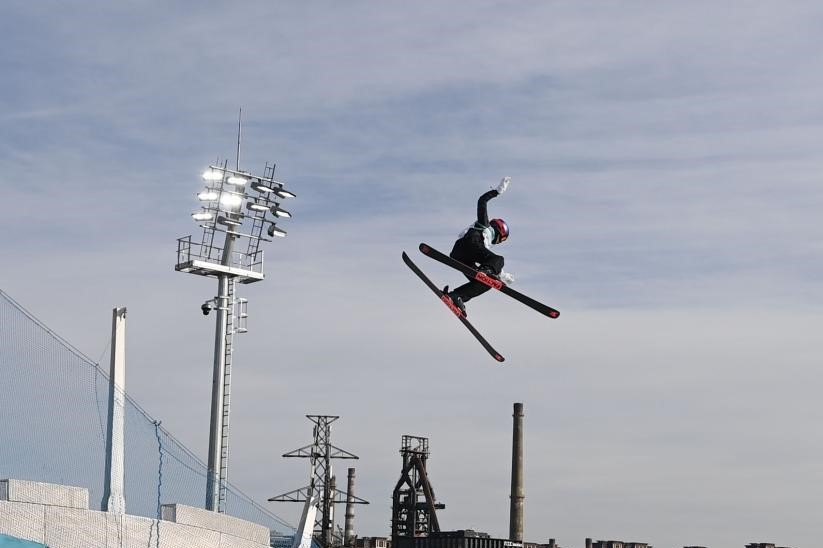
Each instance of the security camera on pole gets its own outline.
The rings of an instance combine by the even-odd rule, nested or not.
[[[290,218],[291,214],[280,206],[280,200],[294,198],[295,194],[285,189],[283,183],[274,178],[275,165],[266,164],[262,177],[240,169],[240,124],[238,124],[237,158],[235,168],[229,169],[226,161],[212,165],[202,174],[207,187],[197,195],[201,203],[200,210],[192,214],[193,219],[200,222],[203,230],[200,242],[193,242],[191,235],[178,239],[176,270],[218,279],[218,294],[201,305],[203,316],[215,310],[216,320],[206,503],[206,509],[223,512],[225,508],[228,456],[228,438],[231,365],[233,334],[246,332],[247,300],[235,297],[235,285],[253,283],[264,279],[262,241],[270,242],[272,237],[285,237],[287,232],[275,224],[280,218]]]

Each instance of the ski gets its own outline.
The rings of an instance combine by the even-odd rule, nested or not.
[[[486,340],[466,318],[457,306],[453,304],[449,298],[426,276],[408,256],[404,251],[402,256],[405,263],[440,299],[458,318],[474,336],[493,358],[502,363],[506,359],[494,349]]]
[[[542,314],[552,318],[557,318],[559,315],[559,311],[512,289],[501,281],[487,274],[458,261],[424,243],[420,243],[419,249],[423,254],[461,272],[471,279],[476,280],[498,290]]]

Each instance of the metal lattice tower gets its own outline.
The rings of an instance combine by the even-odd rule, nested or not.
[[[228,442],[231,390],[232,359],[235,333],[246,333],[247,300],[236,297],[236,285],[253,283],[264,279],[262,242],[287,235],[285,231],[276,226],[276,219],[292,217],[289,212],[281,208],[278,200],[295,197],[294,193],[283,188],[283,183],[274,179],[275,166],[266,163],[262,177],[240,169],[240,124],[238,124],[237,159],[235,169],[229,169],[227,161],[210,166],[202,176],[208,185],[198,196],[202,208],[191,216],[200,223],[203,230],[200,242],[192,242],[192,235],[178,239],[177,262],[174,270],[218,279],[218,291],[216,296],[206,301],[200,308],[206,316],[214,309],[216,317],[207,485],[205,508],[221,512],[225,511],[229,448]],[[245,251],[239,251],[241,240],[246,240]]]
[[[392,547],[400,547],[399,539],[427,536],[432,532],[439,532],[440,528],[436,513],[436,509],[445,509],[445,504],[436,502],[433,490],[427,474],[426,467],[429,454],[428,438],[408,435],[403,435],[400,453],[403,461],[401,476],[394,489],[392,497]]]
[[[336,545],[334,533],[334,505],[349,502],[353,504],[368,504],[367,501],[343,491],[336,489],[336,479],[332,469],[331,459],[358,459],[359,457],[331,444],[331,424],[340,416],[314,415],[305,416],[314,423],[313,431],[314,443],[281,455],[286,457],[310,458],[309,484],[302,488],[269,498],[268,501],[287,502],[305,502],[312,497],[318,501],[318,510],[315,518],[314,529],[315,539],[326,548]]]

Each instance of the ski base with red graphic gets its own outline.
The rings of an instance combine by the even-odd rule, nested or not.
[[[486,340],[466,318],[462,312],[443,291],[438,288],[419,268],[408,256],[404,251],[402,256],[405,263],[438,297],[458,318],[474,336],[492,357],[499,362],[504,362],[505,358],[492,347]]]
[[[424,243],[420,243],[419,249],[423,254],[461,272],[469,278],[485,284],[507,295],[546,316],[553,319],[559,317],[559,311],[519,292],[510,288],[500,280],[456,260]]]

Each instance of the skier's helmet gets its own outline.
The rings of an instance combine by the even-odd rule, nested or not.
[[[509,236],[509,229],[507,224],[504,220],[500,219],[493,219],[489,222],[491,226],[494,230],[495,235],[493,241],[494,244],[499,244],[506,240]]]

